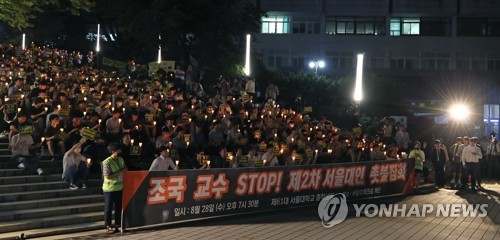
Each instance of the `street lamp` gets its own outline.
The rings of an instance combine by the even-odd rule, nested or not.
[[[356,76],[355,87],[354,96],[354,100],[359,103],[362,99],[363,98],[362,89],[362,82],[363,68],[363,64],[364,54],[361,53],[357,55],[357,63]]]
[[[323,60],[320,60],[316,61],[311,61],[309,62],[309,66],[312,70],[313,67],[315,70],[315,72],[317,75],[318,67],[320,68],[324,68],[325,66],[325,62]]]

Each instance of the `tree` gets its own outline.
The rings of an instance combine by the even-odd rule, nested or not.
[[[162,44],[163,59],[176,60],[185,68],[191,56],[195,58],[205,70],[207,78],[213,79],[220,74],[227,75],[235,74],[236,70],[235,64],[241,64],[244,60],[243,56],[245,44],[245,34],[250,33],[256,33],[259,29],[260,14],[248,0],[172,0],[168,1],[162,0],[123,0],[118,4],[111,0],[102,0],[97,3],[96,12],[102,27],[103,23],[110,29],[116,29],[118,39],[115,43],[116,53],[120,54],[119,58],[142,55],[144,61],[154,61],[159,44]],[[161,42],[157,39],[159,33],[162,37]]]
[[[94,0],[71,0],[67,1],[59,0],[19,0],[15,1],[9,0],[0,0],[0,20],[6,23],[10,26],[17,29],[22,29],[33,26],[33,21],[48,8],[54,8],[62,12],[69,12],[77,16],[82,10],[89,12],[94,4]]]

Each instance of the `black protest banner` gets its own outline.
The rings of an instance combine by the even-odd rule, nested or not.
[[[344,193],[350,199],[360,199],[407,193],[411,192],[413,180],[414,159],[403,159],[399,160],[333,164],[274,167],[223,169],[191,170],[168,171],[162,172],[132,171],[126,173],[124,179],[122,218],[124,228],[129,228],[141,226],[232,214],[253,212],[316,204],[325,196],[336,193]]]

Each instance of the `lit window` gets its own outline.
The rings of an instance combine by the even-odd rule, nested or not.
[[[270,16],[266,17],[262,17],[262,33],[279,34],[285,34],[290,32],[290,18],[286,16]]]

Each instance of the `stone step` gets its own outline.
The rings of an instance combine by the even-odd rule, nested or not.
[[[10,162],[12,161],[12,157],[10,153],[6,154],[0,154],[0,163],[5,162]],[[42,162],[44,160],[50,160],[53,158],[49,155],[41,155],[40,154]],[[54,162],[62,162],[61,158],[59,158]]]
[[[24,183],[34,183],[39,182],[54,181],[61,180],[61,174],[54,174],[50,175],[48,174],[46,175],[41,175],[43,176],[35,175],[24,175],[16,176],[0,177],[0,185],[16,184],[17,183],[21,184]]]
[[[48,217],[55,216],[69,216],[77,214],[93,212],[103,211],[104,207],[103,201],[98,203],[92,203],[72,205],[51,207],[44,208],[30,209],[16,210],[0,212],[0,221],[4,222],[11,221],[23,220]]]
[[[50,190],[34,191],[28,192],[24,192],[6,193],[0,194],[0,202],[6,202],[21,201],[46,199],[51,198],[67,197],[76,196],[95,194],[99,194],[101,192],[100,187],[91,187],[87,189],[70,190],[69,188]]]
[[[0,177],[7,177],[16,176],[27,175],[27,173],[22,169],[0,169]]]
[[[0,212],[5,211],[21,210],[25,209],[44,208],[60,206],[73,205],[92,203],[100,203],[104,202],[103,195],[99,194],[95,194],[91,195],[87,195],[57,198],[41,199],[22,201],[8,202],[4,202],[0,203]]]
[[[31,183],[15,184],[4,185],[0,185],[0,194],[3,193],[22,192],[37,191],[46,190],[61,189],[68,188],[69,184],[61,180],[58,181],[46,182]],[[90,187],[97,187],[100,185],[101,181],[92,179],[87,181],[87,186]]]
[[[70,225],[103,221],[104,217],[103,211],[99,211],[97,212],[93,212],[73,214],[68,215],[47,217],[13,221],[5,222],[0,222],[0,233],[14,233],[16,237],[21,233],[27,234],[30,229],[50,228],[51,227],[61,226],[65,228]],[[101,224],[101,229],[103,226]]]
[[[84,232],[100,230],[99,233],[104,233],[104,221],[95,221],[97,222],[92,222],[60,226],[41,228],[15,232],[10,233],[6,233],[0,234],[0,240],[12,239],[16,239],[21,233],[24,233],[26,238],[29,239],[36,238],[42,240],[49,240],[68,239],[68,236],[64,234]],[[86,239],[89,235],[83,234],[77,239]],[[72,235],[77,235],[76,233]]]
[[[60,161],[55,161],[43,160],[39,162],[39,167],[44,169],[51,168],[62,168],[62,162]],[[0,169],[15,168],[17,167],[17,165],[14,161],[10,160],[12,161],[0,161]]]

